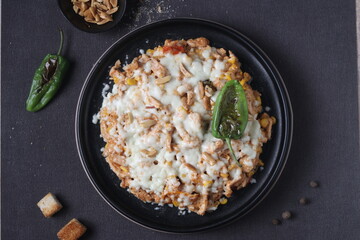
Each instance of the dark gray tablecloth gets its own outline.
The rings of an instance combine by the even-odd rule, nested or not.
[[[112,31],[99,34],[84,33],[74,28],[62,15],[55,1],[38,0],[30,1],[2,1],[2,86],[1,90],[2,150],[2,239],[55,239],[57,231],[72,218],[76,217],[90,228],[84,239],[286,239],[360,239],[360,176],[356,57],[355,1],[351,0],[240,0],[142,1],[130,0],[123,23]],[[114,41],[135,28],[153,21],[174,17],[198,17],[216,21],[230,26],[245,34],[262,48],[275,63],[283,77],[291,98],[295,117],[294,140],[288,163],[279,181],[266,199],[251,213],[229,226],[211,232],[187,235],[169,235],[148,230],[125,219],[108,206],[92,187],[81,166],[75,145],[74,130],[75,108],[81,87],[90,69],[97,59]],[[25,103],[33,75],[41,60],[49,52],[55,52],[58,44],[58,27],[64,28],[66,36],[65,54],[72,64],[70,76],[53,102],[42,111],[35,114],[25,111]],[[49,191],[55,193],[63,203],[64,209],[50,219],[45,219],[35,204]],[[272,226],[271,219],[280,216],[283,210],[292,210],[295,218],[283,222],[282,226]],[[304,196],[312,200],[308,206],[299,206],[298,199]],[[316,189],[309,188],[308,182],[313,179],[318,180],[321,186]]]

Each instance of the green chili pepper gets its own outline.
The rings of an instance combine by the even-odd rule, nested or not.
[[[235,80],[232,80],[227,82],[220,92],[218,96],[214,107],[211,126],[212,134],[215,138],[225,139],[226,142],[230,150],[231,155],[235,162],[240,165],[234,153],[233,149],[231,145],[231,139],[240,139],[246,127],[248,120],[248,110],[246,96],[244,90],[239,82]]]
[[[56,55],[48,54],[43,60],[40,66],[36,71],[33,80],[30,91],[29,96],[26,102],[26,110],[33,112],[35,112],[43,108],[55,95],[59,88],[61,84],[65,74],[69,66],[69,63],[64,57],[60,56],[62,50],[63,44],[63,33],[60,29],[60,46],[58,51]]]

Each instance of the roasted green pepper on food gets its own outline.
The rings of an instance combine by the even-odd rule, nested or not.
[[[56,55],[48,54],[43,60],[40,66],[36,71],[33,80],[28,98],[26,102],[26,110],[33,112],[35,112],[43,108],[55,95],[59,88],[61,84],[65,74],[69,66],[69,62],[65,58],[60,55],[62,50],[63,44],[63,33],[60,29],[60,46],[58,51]]]
[[[239,82],[235,80],[229,80],[224,86],[221,90],[218,96],[214,107],[211,126],[212,134],[215,138],[225,139],[226,142],[230,150],[231,155],[234,161],[239,165],[240,165],[236,157],[231,144],[231,139],[240,139],[242,135],[245,130],[248,120],[248,109],[246,97],[245,93],[243,88]]]

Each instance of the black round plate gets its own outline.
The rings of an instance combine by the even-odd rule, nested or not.
[[[73,5],[71,1],[69,0],[58,0],[58,5],[66,19],[77,28],[83,31],[91,33],[96,33],[103,32],[109,30],[114,27],[119,23],[123,16],[125,12],[126,6],[126,0],[118,0],[118,6],[119,8],[117,12],[116,12],[112,15],[113,19],[113,21],[102,25],[99,25],[91,23],[86,22],[83,17],[75,13],[73,9]]]
[[[102,197],[118,212],[129,219],[143,226],[160,231],[180,233],[185,233],[203,231],[226,224],[246,214],[260,202],[271,189],[279,177],[284,166],[290,149],[292,134],[292,113],[289,98],[283,82],[277,70],[265,54],[256,45],[243,35],[236,31],[223,25],[208,21],[196,19],[171,19],[154,23],[140,28],[126,35],[113,44],[99,59],[91,70],[83,87],[78,102],[76,117],[76,135],[77,145],[81,161],[88,176],[93,185]],[[139,55],[139,50],[151,48],[163,44],[165,39],[185,39],[198,37],[205,37],[209,39],[212,46],[225,48],[234,52],[242,64],[242,68],[253,76],[254,80],[251,84],[253,88],[261,92],[263,105],[271,107],[270,114],[277,117],[277,123],[273,130],[272,140],[265,144],[261,158],[265,164],[264,170],[256,173],[254,177],[257,183],[235,192],[226,205],[221,205],[216,211],[207,213],[203,217],[193,213],[178,216],[178,209],[165,206],[155,211],[156,205],[144,203],[125,190],[119,187],[120,181],[110,169],[99,149],[104,146],[103,140],[99,137],[100,133],[99,126],[92,123],[92,116],[99,111],[103,99],[101,94],[104,83],[109,83],[108,75],[109,69],[118,58],[123,63]]]

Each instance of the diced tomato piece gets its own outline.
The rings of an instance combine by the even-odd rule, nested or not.
[[[181,51],[181,53],[185,52],[185,50],[183,46],[179,46],[175,45],[176,46],[164,46],[163,49],[164,53],[168,53],[169,52],[174,55],[180,53]]]

